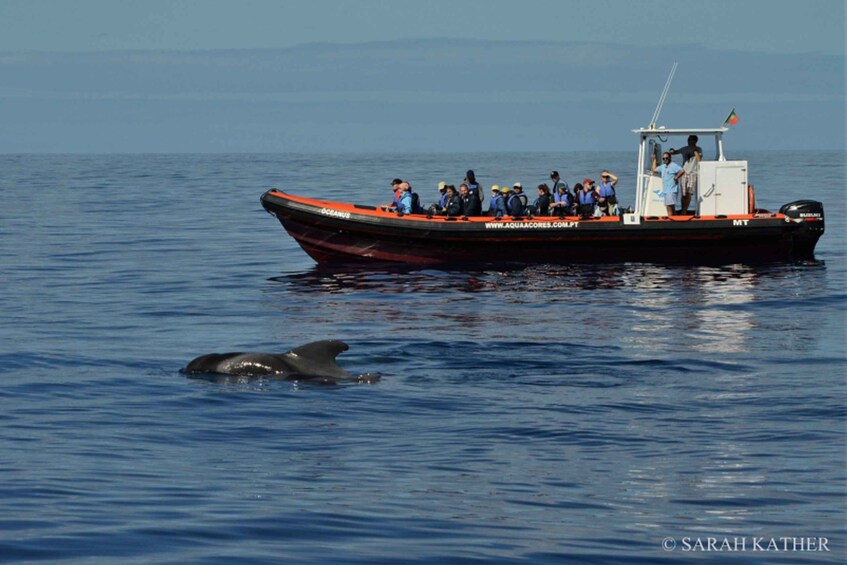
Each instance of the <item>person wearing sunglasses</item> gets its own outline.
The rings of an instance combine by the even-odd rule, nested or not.
[[[662,156],[662,165],[658,165],[656,161],[655,154],[653,155],[651,171],[659,173],[662,179],[664,202],[666,206],[668,217],[675,215],[675,210],[679,194],[679,180],[685,173],[682,167],[671,161],[671,155],[666,151]]]

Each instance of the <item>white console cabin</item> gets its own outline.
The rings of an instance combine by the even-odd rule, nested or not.
[[[661,165],[662,144],[666,143],[668,148],[679,149],[687,145],[687,139],[691,134],[699,137],[697,145],[704,149],[703,157],[699,164],[699,182],[697,192],[691,200],[691,211],[698,216],[719,216],[744,215],[749,213],[748,164],[747,160],[727,160],[723,150],[722,135],[729,129],[724,127],[707,129],[669,129],[660,127],[653,129],[637,129],[632,132],[640,134],[636,188],[636,202],[633,214],[627,214],[626,223],[640,223],[640,218],[653,216],[664,217],[667,213],[663,198],[661,176],[651,171],[653,154],[657,155],[657,162]],[[714,138],[714,151],[706,149],[709,137]]]

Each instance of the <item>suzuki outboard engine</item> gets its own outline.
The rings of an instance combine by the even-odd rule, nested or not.
[[[779,211],[793,222],[800,225],[792,235],[793,255],[798,258],[809,259],[814,258],[814,249],[817,242],[824,232],[824,209],[822,203],[814,200],[800,200],[783,205]]]

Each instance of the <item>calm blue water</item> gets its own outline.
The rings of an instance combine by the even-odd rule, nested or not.
[[[742,562],[842,562],[847,556],[847,380],[845,376],[845,158],[844,154],[754,153],[747,156],[760,205],[773,209],[790,200],[811,197],[825,202],[828,226],[814,262],[768,266],[668,267],[640,264],[583,267],[541,265],[506,271],[321,271],[259,206],[258,196],[271,186],[298,193],[370,204],[390,201],[389,179],[407,177],[429,203],[439,180],[459,181],[470,166],[485,185],[517,181],[536,185],[554,167],[571,183],[608,166],[621,176],[621,202],[632,203],[633,154],[481,155],[0,155],[0,560],[139,563],[382,562],[680,562],[695,557]],[[269,380],[224,384],[185,378],[179,371],[193,356],[214,351],[283,350],[324,337],[346,340],[352,348],[339,359],[350,372],[379,371],[384,379],[376,385],[312,386]],[[752,537],[827,537],[829,552],[777,554],[752,551]],[[685,537],[747,537],[745,553],[685,553]],[[660,546],[668,536],[679,544],[671,553]]]

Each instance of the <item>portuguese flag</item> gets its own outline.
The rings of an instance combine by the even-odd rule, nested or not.
[[[726,126],[734,126],[737,122],[738,124],[739,119],[735,111],[734,107],[727,117],[723,125]]]

